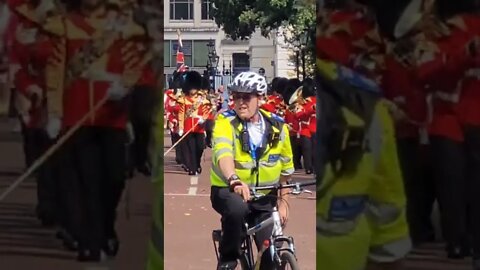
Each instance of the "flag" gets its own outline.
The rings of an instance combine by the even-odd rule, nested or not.
[[[187,67],[185,64],[185,60],[183,51],[183,47],[181,39],[179,34],[178,39],[178,41],[176,57],[176,64],[177,72],[185,72],[187,68]]]

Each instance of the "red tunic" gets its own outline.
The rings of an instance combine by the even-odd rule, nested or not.
[[[465,125],[473,125],[477,126],[480,125],[480,51],[478,51],[476,57],[471,58],[472,62],[472,67],[467,71],[463,82],[459,104],[458,112],[459,112],[460,121]],[[463,18],[470,34],[476,36],[480,36],[480,17],[477,15],[465,15]]]
[[[131,57],[139,54],[135,46],[129,46],[130,43],[123,39],[116,39],[114,43],[109,47],[104,55],[97,62],[98,64],[92,77],[85,78],[79,77],[72,79],[66,87],[64,95],[64,125],[68,127],[74,125],[97,105],[105,96],[113,80],[106,76],[102,79],[102,74],[107,74],[122,77],[126,71],[126,63],[129,57]],[[79,53],[82,48],[86,45],[93,36],[96,31],[102,31],[102,23],[98,25],[93,25],[84,17],[76,13],[68,14],[67,35],[68,35],[67,48],[67,55],[72,57]],[[88,126],[98,126],[125,129],[127,121],[127,103],[120,101],[108,101],[83,125]],[[106,18],[106,13],[91,15],[91,19],[96,19],[104,23]]]
[[[18,104],[29,102],[28,107],[25,106],[26,112],[22,112],[24,123],[27,128],[44,128],[47,118],[47,112],[46,69],[48,62],[54,58],[56,38],[42,29],[40,25],[20,15],[18,21],[17,30],[20,35],[29,37],[24,40],[14,39],[12,45],[13,53],[18,63],[19,67],[15,74],[14,82],[15,88],[18,94],[17,99]],[[41,89],[40,96],[35,96],[41,100],[34,100],[34,95],[27,90],[32,86],[36,86]]]
[[[185,96],[180,102],[179,115],[179,126],[180,130],[183,130],[184,134],[190,131],[194,133],[203,133],[205,132],[204,128],[204,124],[197,124],[199,120],[199,117],[202,117],[205,121],[209,112],[208,108],[203,104],[203,100],[198,98],[194,98],[189,96]]]
[[[430,108],[433,112],[432,119],[428,129],[430,135],[443,136],[456,141],[463,141],[463,133],[459,117],[458,97],[453,99],[453,95],[459,90],[457,86],[464,74],[465,70],[469,69],[471,63],[465,49],[472,38],[468,33],[452,25],[450,35],[434,41],[440,52],[426,54],[418,60],[418,64],[416,72],[420,81],[427,87],[433,98]]]
[[[300,135],[299,128],[299,122],[295,115],[292,111],[288,110],[286,110],[285,115],[285,121],[289,126],[290,133],[290,137],[296,138],[296,137]]]
[[[385,59],[386,68],[383,74],[383,83],[382,87],[385,97],[395,103],[406,115],[408,120],[394,123],[396,124],[396,136],[399,138],[418,138],[419,134],[419,125],[414,123],[422,124],[426,123],[427,115],[426,96],[421,83],[419,83],[412,71],[398,62],[393,56],[389,55]]]

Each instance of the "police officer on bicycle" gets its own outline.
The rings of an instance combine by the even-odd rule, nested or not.
[[[267,92],[267,84],[264,77],[254,72],[243,72],[236,77],[229,90],[233,95],[234,109],[220,114],[215,121],[212,138],[213,143],[212,166],[210,175],[211,185],[211,200],[213,208],[221,215],[222,229],[223,233],[220,245],[220,260],[216,269],[235,269],[241,250],[241,244],[245,236],[244,223],[254,224],[269,217],[273,207],[277,205],[283,225],[288,220],[288,208],[287,195],[290,189],[281,189],[276,195],[274,190],[257,200],[250,200],[250,188],[288,182],[294,171],[289,134],[287,126],[280,117],[260,109],[261,101]],[[269,238],[272,232],[273,225],[256,233],[255,240],[258,249]],[[261,269],[270,269],[271,256],[265,251],[261,264]]]

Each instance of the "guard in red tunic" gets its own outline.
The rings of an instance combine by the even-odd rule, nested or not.
[[[306,78],[303,82],[302,89],[302,98],[304,101],[300,111],[295,115],[301,120],[308,117],[308,121],[304,123],[308,122],[308,128],[311,140],[310,141],[311,149],[312,171],[308,171],[305,173],[309,174],[318,172],[318,164],[315,159],[316,155],[314,154],[317,150],[316,141],[316,86],[314,80],[310,78]]]
[[[302,85],[301,88],[297,89],[292,96],[290,100],[292,105],[295,104],[293,112],[296,119],[298,119],[299,125],[299,133],[300,137],[299,140],[299,144],[303,158],[303,167],[307,174],[312,174],[313,170],[312,163],[312,145],[310,125],[310,113],[305,112],[308,105],[302,95],[303,89]]]
[[[184,140],[185,160],[185,165],[187,166],[189,175],[193,175],[200,174],[202,170],[201,165],[201,159],[205,146],[205,131],[204,127],[205,121],[210,112],[205,105],[208,101],[200,92],[202,85],[202,77],[198,72],[190,71],[185,74],[185,80],[182,87],[185,97],[179,101],[180,105],[179,118],[179,134],[181,137],[185,136]]]
[[[431,159],[434,179],[436,186],[437,197],[440,205],[442,219],[442,227],[447,245],[448,257],[455,259],[462,258],[469,253],[466,247],[467,237],[466,230],[467,226],[465,193],[466,187],[465,174],[464,135],[459,115],[459,100],[461,88],[460,82],[465,72],[471,65],[469,56],[466,49],[472,40],[472,36],[463,28],[462,24],[457,23],[458,14],[452,14],[450,9],[445,5],[448,1],[437,1],[440,17],[429,25],[436,25],[422,30],[427,39],[421,40],[415,44],[415,52],[416,74],[418,79],[422,84],[428,96],[429,123],[428,130],[431,152]]]
[[[469,206],[469,210],[468,215],[471,222],[470,230],[472,242],[474,270],[480,269],[480,229],[480,211],[480,197],[476,191],[480,189],[480,159],[478,155],[480,152],[480,58],[480,47],[479,43],[480,37],[480,18],[479,13],[480,7],[477,3],[475,7],[474,1],[469,1],[472,6],[469,10],[475,13],[463,14],[457,17],[458,23],[465,26],[467,30],[474,38],[474,39],[467,49],[467,53],[472,62],[471,67],[467,69],[464,77],[461,83],[461,91],[458,111],[464,134],[464,141],[466,153],[466,165],[467,195]]]
[[[18,23],[16,31],[17,35],[13,43],[12,48],[19,65],[14,77],[14,83],[16,91],[16,103],[22,124],[22,131],[24,139],[24,150],[27,166],[31,166],[54,142],[60,129],[60,123],[48,123],[48,113],[55,110],[54,101],[58,100],[56,94],[62,91],[61,78],[53,75],[61,76],[64,66],[63,58],[64,53],[61,22],[61,18],[58,14],[59,8],[49,1],[38,3],[34,1],[12,1],[10,4],[18,19]],[[57,223],[67,231],[72,231],[71,224],[68,218],[71,214],[64,206],[64,199],[66,194],[56,192],[60,183],[57,173],[60,168],[58,164],[60,151],[49,158],[37,172],[37,215],[44,225],[52,225]]]
[[[116,256],[119,246],[119,240],[115,228],[116,210],[125,185],[126,171],[125,157],[126,129],[128,114],[128,104],[125,99],[132,87],[137,84],[151,58],[148,50],[145,29],[133,20],[130,6],[117,3],[109,3],[103,0],[91,0],[75,1],[67,1],[68,8],[64,23],[65,27],[67,58],[65,86],[63,97],[63,112],[61,116],[52,115],[49,120],[61,118],[63,131],[77,126],[81,126],[64,146],[69,153],[65,161],[69,166],[72,179],[78,179],[81,210],[76,213],[81,221],[81,230],[79,234],[79,248],[78,261],[100,261],[101,249],[109,256]]]

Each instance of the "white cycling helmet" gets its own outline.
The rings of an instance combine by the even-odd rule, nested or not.
[[[232,92],[247,93],[256,93],[259,95],[265,95],[267,91],[268,86],[265,78],[257,73],[253,72],[243,72],[236,76],[233,82],[229,87]]]

